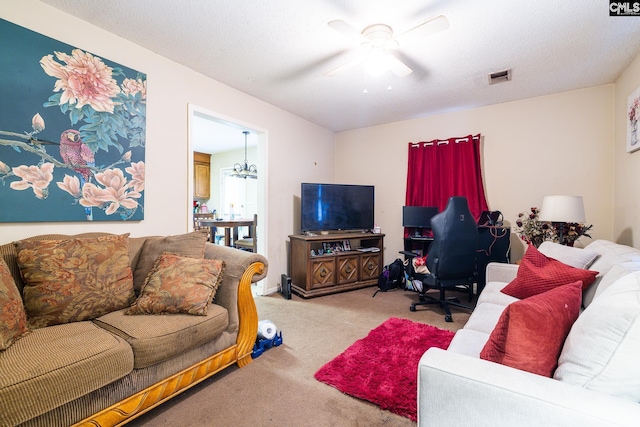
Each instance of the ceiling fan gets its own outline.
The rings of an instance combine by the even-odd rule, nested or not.
[[[343,20],[335,20],[328,22],[329,26],[346,37],[359,44],[360,54],[352,60],[324,74],[326,76],[334,76],[359,63],[365,63],[368,72],[375,75],[381,74],[388,69],[399,77],[404,77],[414,71],[396,56],[392,52],[419,39],[447,29],[449,25],[447,18],[441,15],[423,23],[405,32],[394,37],[393,29],[388,25],[381,23],[367,26],[361,32]]]

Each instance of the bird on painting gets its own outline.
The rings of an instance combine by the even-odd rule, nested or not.
[[[60,153],[62,158],[65,163],[75,166],[80,166],[84,165],[91,166],[95,166],[95,161],[94,154],[88,146],[81,140],[79,131],[73,129],[69,129],[62,132],[60,139]],[[81,175],[82,184],[89,181],[92,174],[91,170],[87,168],[77,167],[73,169]]]
[[[95,166],[95,161],[94,154],[88,146],[81,140],[79,131],[73,129],[69,129],[62,132],[60,139],[60,153],[62,158],[65,163],[75,166]],[[85,183],[90,181],[92,173],[90,169],[81,167],[74,167],[74,170],[80,174],[81,189]],[[85,213],[88,220],[93,220],[92,207],[84,207]]]

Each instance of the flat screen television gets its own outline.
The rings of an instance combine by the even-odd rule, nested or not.
[[[438,207],[424,206],[403,206],[403,226],[411,228],[431,228],[431,218],[439,212]]]
[[[374,228],[374,185],[357,185],[310,183],[301,183],[301,232],[330,231],[340,230],[344,231],[369,230]]]

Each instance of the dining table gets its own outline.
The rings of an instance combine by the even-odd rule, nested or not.
[[[212,239],[215,236],[216,228],[224,228],[224,241],[225,246],[231,246],[231,239],[233,233],[233,243],[238,239],[238,227],[253,227],[255,224],[253,219],[236,219],[232,220],[218,219],[201,219],[197,221],[201,227],[210,227]],[[255,233],[255,230],[250,230],[250,234]]]

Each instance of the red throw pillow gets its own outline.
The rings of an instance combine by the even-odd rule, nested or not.
[[[582,299],[582,283],[578,281],[573,283],[554,288],[541,294],[507,305],[480,354],[480,358],[536,374],[551,377],[555,371],[564,342],[573,324],[578,317]]]
[[[519,299],[524,299],[545,292],[558,286],[567,284],[579,281],[583,282],[583,290],[587,288],[595,279],[598,272],[589,270],[574,268],[552,258],[548,258],[543,254],[533,245],[529,245],[518,269],[517,277],[505,287],[501,290],[504,293]]]

